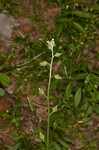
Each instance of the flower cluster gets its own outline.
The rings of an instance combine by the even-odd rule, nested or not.
[[[47,41],[48,45],[48,49],[50,49],[52,51],[55,46],[55,42],[53,38],[51,41]]]

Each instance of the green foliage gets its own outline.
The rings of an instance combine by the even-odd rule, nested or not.
[[[75,107],[78,107],[79,104],[81,99],[81,88],[78,88],[77,92],[75,93],[74,100]]]
[[[15,144],[16,145],[12,148],[8,150],[18,150],[20,146],[20,143],[19,143]]]
[[[0,88],[0,96],[4,96],[5,92],[4,89]]]
[[[11,80],[10,79],[5,73],[0,73],[0,83],[1,83],[3,84],[1,85],[8,86]]]
[[[81,33],[84,34],[86,33],[85,29],[78,23],[77,22],[73,22],[74,27]]]
[[[0,72],[0,84],[3,84],[1,85],[7,87],[11,81],[9,77],[10,76],[8,76],[4,73]],[[5,94],[5,90],[2,88],[0,88],[0,96],[4,96]]]
[[[99,113],[98,99],[99,91],[98,93],[99,83],[99,72],[94,69],[90,71],[88,68],[88,62],[83,60],[83,52],[85,48],[85,45],[88,45],[89,51],[90,51],[96,55],[98,54],[94,50],[95,34],[94,34],[98,28],[98,24],[95,22],[99,21],[98,16],[98,9],[99,7],[97,3],[94,3],[94,5],[86,6],[88,5],[83,2],[82,4],[80,1],[74,2],[76,1],[60,1],[61,12],[57,20],[57,25],[55,33],[56,43],[56,47],[61,47],[61,59],[62,63],[59,72],[62,78],[61,82],[59,81],[53,81],[52,86],[52,91],[54,87],[55,88],[57,89],[58,95],[57,99],[54,98],[57,105],[57,111],[51,115],[51,121],[52,135],[51,139],[50,139],[56,150],[65,149],[69,149],[68,142],[65,143],[64,132],[68,130],[72,133],[74,129],[71,125],[70,127],[71,122],[75,121],[77,115],[82,113],[83,111],[83,117],[82,121],[84,125],[85,122],[83,120],[93,112]],[[80,55],[81,61],[77,60]],[[61,41],[57,40],[61,38]],[[53,148],[53,146],[50,147]],[[61,139],[60,141],[58,140]]]
[[[72,91],[72,87],[71,83],[69,83],[66,88],[65,94],[66,98],[66,100],[69,100],[71,96]]]
[[[87,121],[89,116],[93,113],[99,114],[99,72],[94,66],[90,70],[89,65],[93,58],[85,59],[83,59],[87,56],[83,54],[88,52],[95,55],[95,59],[99,58],[99,53],[93,49],[95,49],[95,43],[98,39],[97,35],[97,31],[99,27],[99,3],[96,1],[92,4],[89,5],[87,2],[76,0],[67,1],[63,0],[58,1],[56,0],[48,0],[48,1],[57,3],[58,6],[61,10],[56,20],[56,26],[49,36],[49,32],[47,38],[55,38],[55,43],[50,43],[48,40],[48,47],[50,50],[47,49],[46,42],[46,36],[44,40],[39,40],[33,43],[30,40],[28,36],[20,39],[20,38],[15,39],[16,46],[21,44],[23,47],[21,51],[19,52],[20,58],[19,64],[15,64],[13,63],[16,58],[14,49],[13,48],[9,54],[2,53],[2,58],[3,60],[0,66],[0,83],[7,87],[10,83],[10,79],[6,74],[1,72],[10,72],[17,80],[18,90],[22,83],[26,84],[29,83],[35,88],[31,92],[32,94],[36,93],[37,89],[39,88],[39,92],[48,99],[52,101],[56,105],[50,108],[51,113],[49,112],[50,121],[49,125],[50,131],[49,145],[49,149],[54,150],[69,150],[70,145],[74,144],[73,137],[76,131],[75,123],[82,128],[85,127]],[[49,94],[47,96],[45,91],[39,87],[40,83],[44,80],[48,81],[49,68],[52,67],[49,61],[51,57],[51,53],[54,45],[54,49],[55,55],[53,55],[54,60],[53,67],[54,71],[54,66],[58,59],[61,61],[61,65],[60,65],[56,74],[52,73],[50,78],[52,82],[50,82],[49,90]],[[42,125],[42,132],[40,129],[36,134],[38,141],[38,146],[40,150],[46,149],[46,137],[47,135],[45,130],[47,122]],[[34,149],[33,143],[28,140],[24,136],[15,142],[18,143],[11,150],[18,149]],[[12,118],[11,118],[10,114],[4,113],[4,117],[11,120],[10,123],[19,128],[20,124],[19,115],[16,114],[20,111],[18,108],[13,111]],[[85,148],[94,149],[95,147],[96,141],[89,143],[88,144],[79,131],[77,131],[83,141],[84,145],[83,149]],[[0,3],[2,2],[5,8],[10,9],[11,2],[8,0],[7,2],[2,0]],[[4,90],[0,87],[0,96],[4,96]],[[13,8],[17,5],[22,1],[17,3],[13,3]],[[31,73],[32,72],[32,76],[29,76]],[[79,122],[82,124],[78,125],[78,123]],[[54,89],[56,92],[54,95]],[[30,144],[30,147],[26,146]],[[34,0],[30,0],[31,2]],[[12,13],[12,11],[8,11]]]

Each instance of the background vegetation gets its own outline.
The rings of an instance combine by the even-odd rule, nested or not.
[[[98,150],[98,138],[90,140],[86,135],[90,134],[93,138],[99,132],[97,127],[96,129],[93,127],[98,125],[92,124],[92,128],[94,128],[94,131],[89,130],[88,125],[93,115],[98,116],[99,110],[99,42],[99,2],[96,0],[92,1],[78,0],[47,0],[48,4],[53,6],[58,9],[58,14],[55,20],[54,28],[48,31],[44,21],[43,15],[35,14],[35,16],[30,15],[26,7],[20,10],[20,6],[23,6],[23,1],[19,0],[15,1],[5,0],[0,0],[0,10],[1,12],[6,9],[8,13],[16,17],[22,16],[26,15],[27,17],[32,19],[33,24],[37,23],[38,25],[40,21],[40,24],[38,29],[43,35],[38,40],[32,41],[28,34],[23,37],[18,37],[14,39],[13,45],[8,54],[7,52],[1,52],[0,67],[0,84],[2,84],[0,91],[0,95],[3,96],[7,92],[5,87],[9,87],[12,77],[16,79],[16,88],[12,96],[16,99],[15,104],[8,112],[1,112],[1,117],[7,120],[10,127],[14,127],[14,137],[14,144],[11,146],[7,145],[3,145],[1,149],[18,150],[28,150],[37,149],[41,150],[46,149],[47,123],[45,120],[37,123],[38,128],[35,127],[35,131],[27,134],[21,131],[22,122],[20,116],[22,112],[22,107],[23,105],[28,108],[31,112],[31,118],[32,116],[32,109],[34,109],[34,106],[32,102],[27,103],[23,104],[18,100],[22,97],[31,95],[33,96],[37,94],[39,89],[44,82],[46,86],[48,82],[49,72],[49,67],[47,66],[42,67],[40,64],[41,62],[46,61],[50,63],[51,56],[51,52],[47,46],[47,41],[52,39],[56,40],[55,41],[54,53],[61,53],[60,57],[55,57],[53,64],[52,76],[52,80],[50,90],[50,96],[51,112],[54,112],[50,116],[50,150],[72,150],[76,149],[85,150]],[[34,9],[36,13],[39,12],[41,5],[39,2],[37,4],[34,0],[30,0],[29,3],[35,5]],[[21,88],[22,86],[27,87],[28,83],[30,84],[30,90],[25,94],[24,90],[28,90],[25,88]],[[54,74],[58,74],[62,78],[59,80],[54,78]],[[21,46],[22,44],[23,46],[19,52],[16,52],[17,46]],[[47,88],[43,89],[46,94]],[[19,63],[15,63],[17,59]],[[44,0],[43,3],[47,3]],[[46,109],[46,115],[47,113],[47,107]],[[0,144],[2,145],[2,141]]]

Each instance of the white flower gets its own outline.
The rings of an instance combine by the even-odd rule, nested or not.
[[[51,41],[47,41],[48,45],[48,50],[49,48],[52,52],[53,48],[54,46],[55,48],[55,42],[53,38]]]

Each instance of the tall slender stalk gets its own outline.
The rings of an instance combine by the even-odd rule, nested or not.
[[[49,65],[50,67],[49,78],[47,91],[47,95],[45,95],[44,91],[42,91],[44,90],[39,88],[40,95],[41,94],[42,94],[46,97],[48,106],[48,113],[47,128],[47,139],[46,146],[46,150],[49,150],[50,146],[50,115],[52,115],[52,113],[53,113],[57,111],[57,107],[54,108],[51,114],[50,108],[50,91],[51,85],[52,73],[53,61],[54,57],[58,57],[62,54],[60,53],[58,53],[54,54],[54,50],[52,49],[55,47],[55,43],[53,38],[51,41],[47,41],[48,45],[48,49],[51,50],[51,55],[52,53],[51,58],[51,60],[50,64],[46,61],[41,62],[40,65],[43,66]],[[62,78],[58,75],[54,75],[54,78],[56,79],[60,79]],[[44,136],[41,136],[41,140],[42,138],[44,142]]]
[[[50,70],[49,77],[48,87],[47,96],[48,110],[48,120],[47,124],[48,122],[47,127],[47,150],[49,150],[49,146],[50,134],[50,89],[51,83],[52,73],[53,59],[54,57],[53,50],[51,50],[52,54],[50,66]]]

